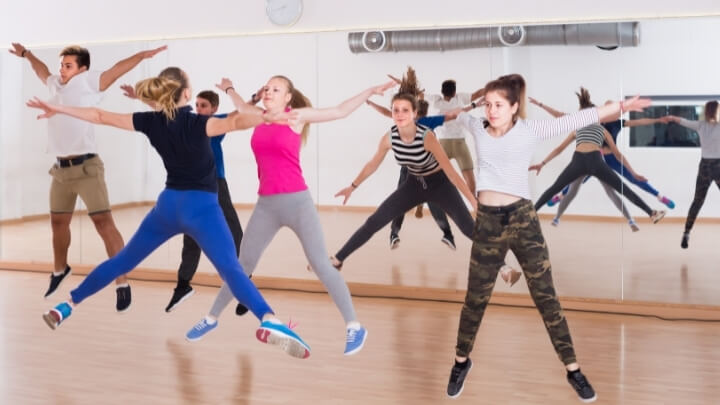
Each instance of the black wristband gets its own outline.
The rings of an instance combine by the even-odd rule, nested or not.
[[[24,58],[27,51],[27,49],[24,49],[21,53],[20,57],[21,56],[23,58]]]
[[[474,102],[471,102],[471,104],[472,108],[476,108],[477,106],[478,105]]]
[[[230,86],[231,87],[227,87],[225,90],[226,95],[230,89],[233,89],[234,91],[234,87]]]
[[[351,185],[353,188],[354,189],[358,188],[358,184],[357,186],[354,182],[351,182]]]
[[[253,93],[251,96],[251,102],[255,103],[259,100],[256,100],[256,93]]]

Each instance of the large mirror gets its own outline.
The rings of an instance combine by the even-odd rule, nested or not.
[[[370,51],[351,52],[348,32],[333,32],[123,43],[90,46],[94,69],[104,69],[138,51],[167,44],[169,50],[143,62],[106,91],[101,108],[121,112],[139,111],[148,108],[124,97],[119,85],[154,75],[167,66],[179,66],[189,74],[194,92],[213,88],[221,77],[230,77],[239,93],[247,99],[275,74],[284,74],[318,107],[331,107],[392,75],[399,77],[412,65],[428,98],[440,94],[443,80],[455,79],[458,93],[473,93],[501,74],[520,73],[527,79],[527,95],[539,101],[526,106],[528,119],[550,119],[546,106],[563,113],[577,112],[580,86],[588,89],[595,104],[636,94],[653,97],[653,107],[643,115],[624,116],[628,119],[687,113],[690,119],[703,119],[702,103],[719,93],[711,88],[714,61],[698,38],[712,38],[717,32],[717,17],[668,20],[645,20],[633,23],[593,25],[537,26],[509,29],[485,28],[486,38],[459,38],[482,44],[462,49],[382,49],[391,38],[376,32],[358,33]],[[652,124],[647,127],[620,128],[616,148],[661,194],[659,198],[625,181],[650,207],[669,211],[660,223],[652,225],[645,213],[626,198],[620,199],[640,230],[635,233],[600,182],[593,177],[579,186],[573,199],[551,199],[552,207],[543,206],[539,212],[559,296],[615,301],[622,300],[716,305],[713,299],[712,231],[720,214],[717,192],[710,191],[693,229],[688,250],[679,248],[683,224],[693,198],[700,148],[691,146],[654,146],[632,141],[678,130],[675,124]],[[0,142],[2,146],[0,218],[0,261],[45,264],[53,263],[52,239],[48,217],[49,169],[55,159],[46,153],[47,122],[35,120],[36,112],[24,107],[23,102],[33,96],[46,97],[47,91],[25,62],[7,54],[0,56]],[[390,152],[375,173],[356,189],[346,205],[334,194],[349,185],[372,156],[393,122],[365,104],[344,119],[311,126],[310,136],[300,152],[304,177],[319,210],[328,254],[334,255],[382,201],[396,189],[400,169]],[[471,242],[451,223],[455,251],[441,241],[444,236],[426,207],[406,213],[396,248],[392,249],[389,227],[384,227],[345,261],[342,271],[346,281],[392,288],[429,289],[452,292],[465,289]],[[143,135],[106,128],[96,128],[99,153],[103,159],[115,224],[127,242],[165,184],[162,163]],[[244,229],[257,199],[257,170],[250,146],[251,130],[230,134],[223,141],[226,181],[241,223]],[[263,253],[256,275],[294,280],[313,280],[297,236],[283,228]],[[93,267],[107,257],[102,239],[79,201],[71,227],[72,239],[68,262]],[[551,187],[573,156],[576,143],[572,142],[537,174],[528,173],[533,200]],[[183,239],[176,236],[139,265],[174,275],[180,262]],[[533,161],[540,162],[565,140],[567,134],[539,143]],[[60,48],[32,49],[55,73]],[[528,293],[522,280],[512,287],[499,280],[495,291],[524,295]],[[202,275],[215,273],[205,256],[197,269]],[[391,92],[370,100],[389,109]],[[231,100],[221,93],[219,112],[231,111]],[[475,157],[473,138],[466,134],[465,141],[473,161]],[[674,210],[661,201],[663,195],[673,200]],[[437,35],[454,35],[451,30],[437,29]],[[566,42],[559,43],[555,32],[563,32]],[[517,261],[510,254],[507,264],[517,267]],[[564,215],[553,224],[561,205]],[[469,112],[482,117],[482,107]],[[432,102],[428,115],[438,114]],[[461,172],[461,163],[453,160],[454,167]]]

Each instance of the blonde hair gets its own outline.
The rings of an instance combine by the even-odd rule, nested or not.
[[[180,68],[174,67],[168,67],[161,72],[159,76],[139,81],[135,86],[135,94],[141,101],[159,106],[161,110],[169,120],[174,120],[179,101],[181,99],[183,90],[188,89],[188,80],[186,75]]]
[[[285,76],[281,75],[275,75],[270,79],[280,79],[286,82],[288,89],[288,91],[291,95],[291,99],[288,104],[291,108],[295,109],[307,107],[313,107],[310,101],[302,92],[295,88],[293,83],[290,79]],[[301,133],[301,138],[303,145],[306,143],[309,132],[309,125],[307,122],[303,127]]]
[[[419,86],[415,72],[412,67],[408,66],[407,73],[403,77],[401,81],[398,93],[394,95],[391,101],[391,104],[398,100],[404,100],[410,103],[413,111],[418,111],[418,102],[417,97],[419,96],[420,92]]]

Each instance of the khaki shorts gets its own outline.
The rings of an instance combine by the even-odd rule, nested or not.
[[[50,213],[73,213],[78,195],[87,207],[89,215],[110,211],[109,199],[104,176],[104,165],[100,157],[96,156],[77,165],[68,167],[60,167],[56,162],[48,172],[52,177],[50,192]]]
[[[442,146],[449,159],[454,159],[456,160],[461,171],[473,170],[473,163],[472,158],[464,138],[459,138],[457,139],[439,139],[440,143]]]

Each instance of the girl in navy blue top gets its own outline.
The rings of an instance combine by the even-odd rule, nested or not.
[[[46,118],[57,113],[69,115],[86,121],[144,133],[160,155],[167,172],[166,188],[161,193],[155,206],[144,219],[139,228],[125,247],[115,256],[96,267],[77,288],[71,291],[71,298],[45,313],[43,318],[53,330],[71,314],[72,308],[107,285],[117,277],[130,271],[154,250],[174,235],[182,233],[189,235],[198,243],[236,298],[254,313],[261,323],[255,335],[262,342],[278,345],[291,355],[300,358],[308,358],[311,349],[301,338],[278,320],[258,290],[245,274],[236,257],[233,240],[218,203],[215,163],[208,138],[235,130],[250,128],[274,118],[251,110],[235,113],[224,119],[194,114],[187,105],[192,93],[187,75],[179,68],[171,67],[166,69],[157,77],[136,83],[135,92],[140,100],[154,107],[155,111],[126,114],[117,114],[94,108],[81,108],[52,105],[36,99],[28,102],[28,106],[46,111],[37,118]]]

